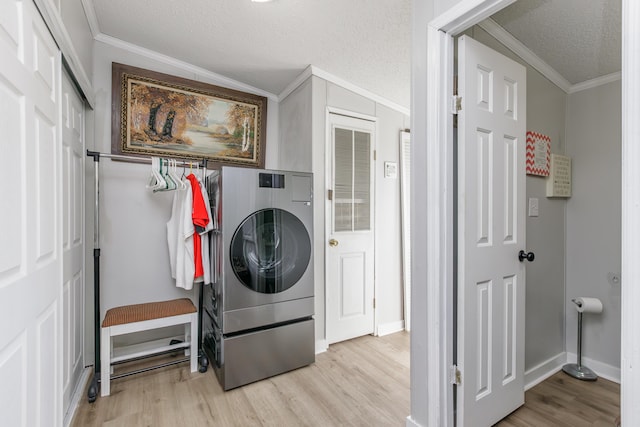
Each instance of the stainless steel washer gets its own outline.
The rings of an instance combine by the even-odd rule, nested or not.
[[[219,380],[225,390],[313,363],[315,359],[314,326],[314,291],[312,245],[313,218],[312,175],[308,173],[223,167],[209,178],[208,187],[214,210],[219,215],[218,227],[212,237],[214,284],[205,289],[203,329],[203,344],[212,361]]]

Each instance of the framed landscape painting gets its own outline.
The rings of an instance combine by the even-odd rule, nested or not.
[[[261,96],[168,75],[121,64],[112,63],[112,153],[116,154],[202,160],[206,161],[209,166],[219,164],[264,168],[266,137],[266,117],[267,99]]]

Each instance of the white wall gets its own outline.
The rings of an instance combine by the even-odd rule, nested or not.
[[[326,152],[326,110],[329,106],[377,118],[377,159],[375,169],[376,190],[375,215],[377,318],[379,330],[385,332],[400,330],[403,324],[402,299],[400,228],[400,179],[384,178],[383,169],[384,161],[399,162],[399,132],[408,126],[409,118],[401,113],[377,103],[372,100],[313,75],[280,102],[280,120],[281,138],[279,156],[280,168],[313,171],[315,196],[314,219],[315,308],[317,350],[325,348],[325,265],[324,256],[326,245],[324,196],[326,192],[325,160]]]
[[[576,353],[577,315],[574,305],[569,300],[578,296],[590,296],[600,298],[604,307],[602,315],[584,314],[583,319],[583,356],[611,366],[617,371],[620,367],[620,342],[621,318],[620,283],[611,283],[606,276],[610,273],[620,274],[621,264],[621,82],[617,81],[601,86],[569,95],[567,115],[567,153],[572,159],[572,196],[567,203],[567,290],[566,294],[567,316],[567,352]]]
[[[173,193],[169,192],[153,193],[145,188],[150,172],[150,166],[101,159],[100,164],[100,231],[101,259],[101,316],[109,308],[122,305],[162,300],[186,296],[196,298],[196,291],[185,291],[176,287],[170,274],[166,236],[166,223],[170,216]],[[94,149],[107,153],[111,151],[111,63],[117,62],[190,79],[223,85],[210,77],[195,74],[175,64],[169,64],[108,44],[96,41],[93,67],[94,71],[93,85],[96,93],[96,105],[94,117],[95,139]],[[273,168],[277,162],[278,128],[278,103],[269,98],[267,109],[266,168]],[[93,342],[92,314],[88,312],[87,340]],[[87,201],[87,218],[92,217],[93,194]],[[87,161],[87,169],[93,171],[93,161]],[[87,181],[87,189],[93,189],[93,179]],[[88,242],[92,241],[93,235],[87,235]],[[91,287],[93,280],[86,280]],[[154,334],[146,334],[150,339]]]

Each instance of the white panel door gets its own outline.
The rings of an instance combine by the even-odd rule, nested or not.
[[[373,213],[374,201],[373,149],[375,138],[375,123],[368,121],[334,114],[330,114],[329,127],[331,136],[329,173],[330,181],[328,188],[332,194],[327,206],[328,227],[326,249],[326,290],[327,340],[329,344],[372,333],[374,332],[374,221]]]
[[[62,163],[63,225],[62,243],[63,247],[63,294],[62,298],[63,318],[63,406],[64,412],[68,410],[72,395],[80,379],[83,367],[82,352],[83,346],[84,314],[83,310],[84,292],[84,164],[84,108],[82,100],[75,90],[70,79],[65,72],[62,77],[61,105],[62,113],[61,121],[62,133]]]
[[[62,338],[61,333],[62,255],[62,210],[60,146],[60,53],[31,0],[0,2],[0,198],[2,205],[0,212],[0,398],[2,412],[0,424],[8,426],[57,426],[62,424]]]
[[[518,252],[525,247],[525,195],[526,71],[523,66],[464,35],[458,42],[458,74],[462,108],[459,113],[458,180],[458,310],[457,361],[462,380],[457,389],[457,418],[459,426],[490,426],[524,403],[524,344],[525,266],[519,261]]]

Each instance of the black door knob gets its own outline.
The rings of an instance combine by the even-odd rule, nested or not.
[[[535,257],[534,253],[532,252],[527,252],[521,249],[518,255],[519,261],[522,262],[525,260],[529,261],[530,262],[534,261]]]

